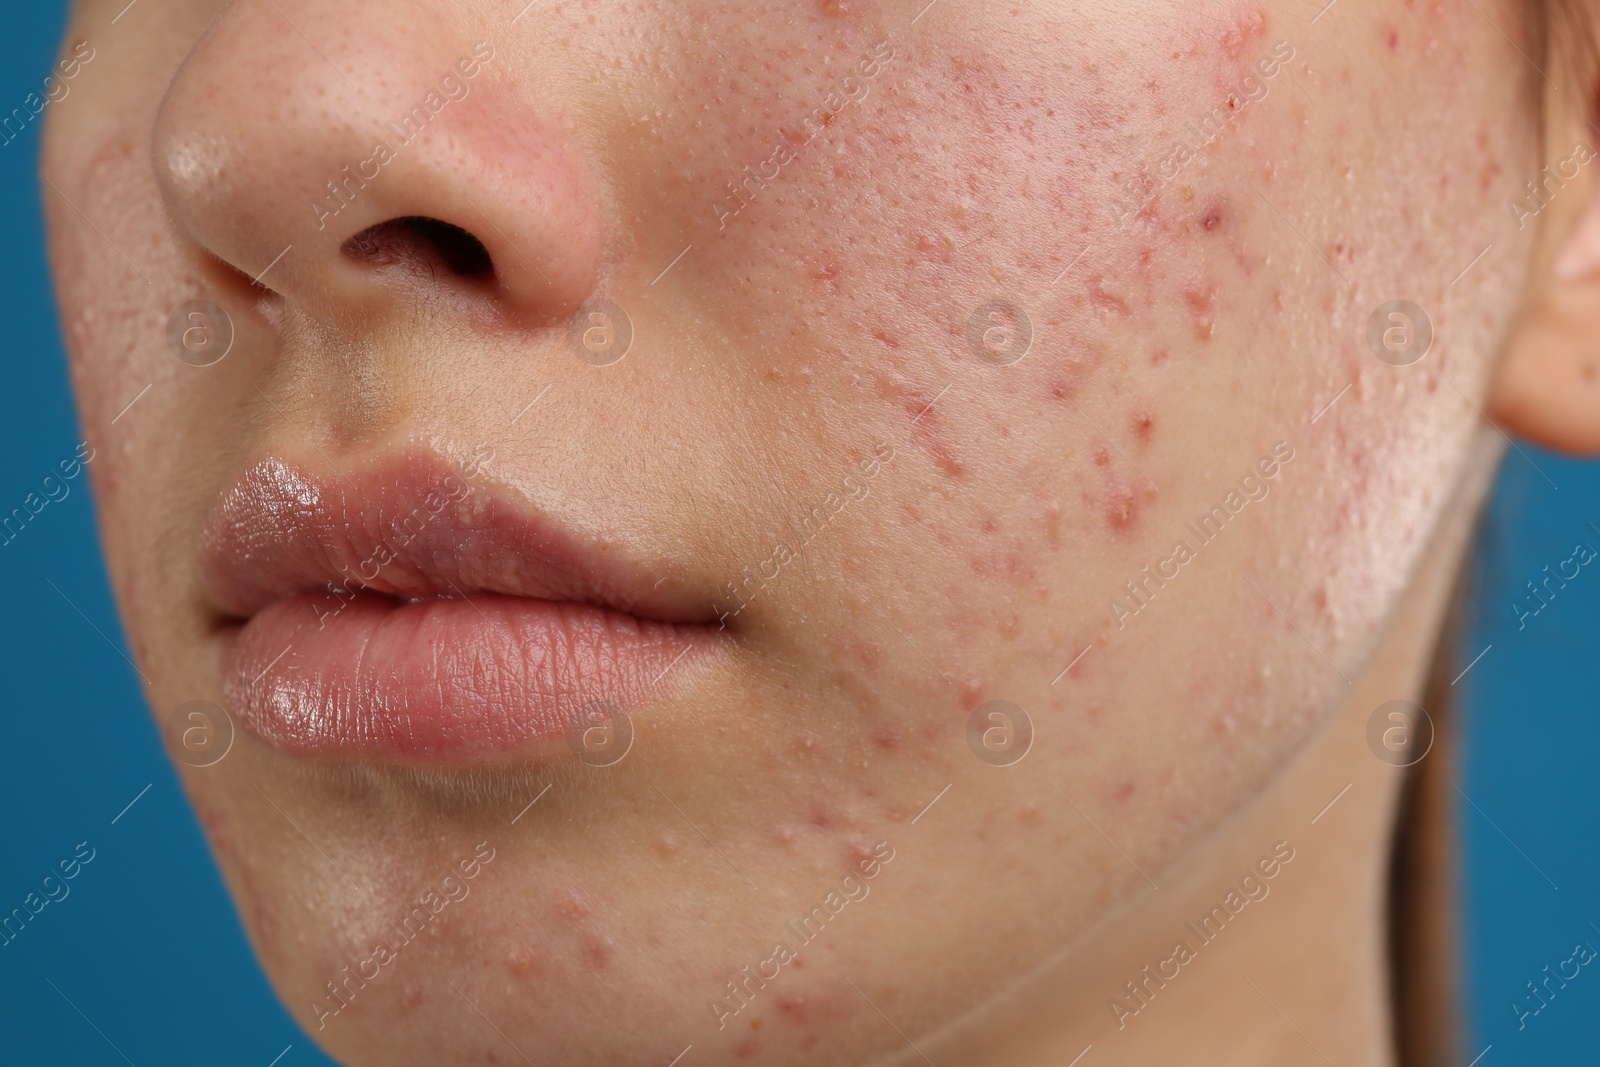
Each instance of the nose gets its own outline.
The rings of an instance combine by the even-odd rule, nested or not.
[[[548,321],[565,315],[591,295],[599,274],[601,247],[596,196],[556,115],[533,101],[525,72],[511,70],[509,30],[465,29],[428,5],[411,5],[416,17],[393,19],[384,0],[248,0],[228,7],[194,47],[169,86],[156,126],[153,153],[158,184],[180,235],[314,317],[413,305],[416,297],[448,288],[472,295],[517,321]]]

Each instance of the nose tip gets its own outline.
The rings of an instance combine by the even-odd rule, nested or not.
[[[510,88],[505,59],[488,40],[453,45],[452,27],[381,29],[393,23],[366,0],[324,6],[312,0],[278,0],[273,4],[232,5],[197,44],[169,86],[156,127],[153,158],[157,179],[177,229],[203,250],[313,315],[334,316],[357,306],[368,316],[378,306],[408,307],[419,289],[453,289],[493,303],[508,318],[545,321],[564,316],[590,296],[598,280],[601,248],[596,198],[573,148],[554,118]]]

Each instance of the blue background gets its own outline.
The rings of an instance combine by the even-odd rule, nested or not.
[[[80,840],[96,849],[64,900],[48,905],[0,955],[0,1058],[9,1063],[182,1065],[223,1062],[258,1067],[330,1064],[278,1005],[249,949],[139,693],[101,563],[85,479],[0,550],[0,567],[17,609],[0,615],[0,647],[5,648],[5,732],[0,744],[0,809],[5,827],[0,865],[0,913],[18,905]],[[1592,1061],[1600,1038],[1600,964],[1589,966],[1520,1030],[1510,1004],[1548,963],[1553,969],[1582,940],[1599,950],[1600,870],[1600,731],[1594,715],[1600,683],[1600,560],[1588,567],[1519,632],[1511,603],[1584,540],[1599,550],[1600,469],[1525,448],[1508,455],[1484,529],[1476,606],[1461,662],[1490,649],[1462,680],[1465,751],[1459,778],[1466,886],[1465,930],[1472,1028],[1467,1060],[1489,1046],[1480,1066]],[[0,261],[10,352],[0,410],[0,512],[17,505],[79,442],[44,258],[36,178],[37,127],[0,149]],[[20,102],[40,85],[54,57],[66,5],[48,2],[11,11],[0,44],[0,101]]]

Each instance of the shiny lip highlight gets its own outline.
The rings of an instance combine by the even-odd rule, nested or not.
[[[229,619],[223,694],[247,731],[295,755],[445,763],[540,757],[598,709],[610,717],[655,695],[664,679],[716,644],[714,608],[676,590],[605,541],[578,537],[494,486],[484,471],[493,454],[486,447],[457,467],[416,449],[372,462],[332,480],[274,458],[254,462],[218,504],[202,538],[201,568],[214,605]]]

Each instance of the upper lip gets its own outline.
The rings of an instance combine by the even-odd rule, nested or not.
[[[485,468],[452,463],[432,451],[413,449],[347,467],[335,478],[273,457],[253,461],[213,509],[202,539],[201,563],[207,589],[222,614],[245,619],[280,599],[339,586],[410,600],[497,594],[594,605],[650,620],[692,624],[713,621],[717,613],[673,581],[602,537],[575,534],[494,483]]]

